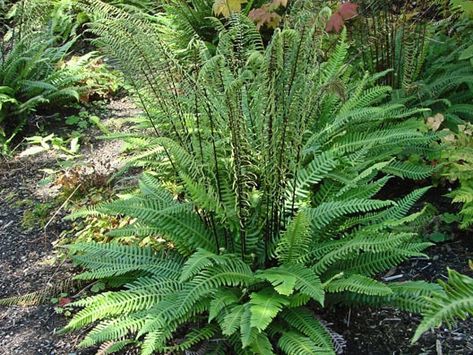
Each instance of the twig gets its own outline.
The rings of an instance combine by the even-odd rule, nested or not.
[[[88,289],[90,288],[99,282],[99,280],[96,281],[87,285],[74,295],[70,297],[74,299],[75,299],[84,292]]]
[[[443,353],[441,343],[439,339],[437,339],[436,342],[436,351],[437,355],[443,355]]]
[[[396,275],[387,277],[383,277],[383,280],[386,281],[390,281],[398,279],[403,277],[405,275],[401,274]]]
[[[83,184],[79,184],[74,190],[62,204],[55,212],[53,215],[46,224],[43,231],[44,231],[45,233],[47,228],[54,219],[59,213],[66,205],[77,191],[81,186]]]
[[[0,230],[4,230],[8,228],[13,222],[13,220],[10,221],[6,224],[4,226],[0,227]]]

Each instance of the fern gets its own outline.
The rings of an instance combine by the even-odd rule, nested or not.
[[[432,328],[440,326],[443,322],[450,326],[456,319],[465,319],[473,314],[473,279],[465,275],[462,275],[453,270],[448,269],[448,282],[440,281],[439,282],[445,292],[435,294],[431,297],[423,299],[427,303],[423,313],[423,319],[416,331],[412,340],[414,342],[418,340],[422,334]]]
[[[382,304],[400,304],[405,300],[389,285],[376,280],[371,276],[419,254],[431,244],[420,242],[414,233],[406,233],[399,227],[426,189],[416,190],[405,198],[377,199],[391,175],[378,176],[391,167],[393,175],[421,178],[428,175],[398,158],[409,152],[428,148],[439,135],[423,132],[417,118],[424,111],[388,102],[391,89],[374,85],[374,80],[368,73],[360,82],[349,75],[352,66],[347,64],[348,48],[345,32],[327,60],[319,56],[326,43],[314,18],[298,29],[278,28],[265,49],[251,21],[235,14],[229,17],[227,26],[222,26],[215,52],[196,40],[190,56],[182,59],[154,20],[135,12],[130,13],[96,0],[90,0],[84,8],[99,19],[90,27],[97,43],[125,75],[145,115],[132,134],[120,137],[136,148],[130,166],[139,166],[146,170],[139,183],[139,190],[124,198],[96,207],[98,214],[131,216],[132,224],[109,234],[164,239],[159,250],[134,246],[85,244],[70,247],[75,261],[87,270],[79,278],[131,277],[131,281],[119,289],[78,301],[73,305],[82,308],[65,329],[72,330],[98,321],[82,345],[136,338],[143,354],[220,347],[224,352],[269,354],[283,352],[289,354],[333,353],[338,350],[332,332],[305,307],[309,302],[321,308],[337,299],[347,302],[353,299]],[[406,218],[414,221],[418,214]]]
[[[68,105],[78,102],[81,95],[96,87],[94,80],[99,78],[99,74],[95,74],[92,68],[97,65],[96,53],[92,52],[67,63],[72,47],[76,42],[77,38],[71,35],[57,36],[55,32],[58,28],[53,21],[49,21],[49,17],[59,5],[57,1],[31,0],[21,0],[14,5],[15,20],[16,24],[8,36],[2,36],[0,43],[0,143],[2,147],[2,153],[8,153],[8,146],[23,129],[29,115],[38,110],[50,109],[62,105]]]

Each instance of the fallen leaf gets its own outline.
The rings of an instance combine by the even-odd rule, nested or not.
[[[58,302],[58,305],[61,307],[63,307],[72,302],[73,301],[69,298],[60,298]]]
[[[440,113],[438,113],[435,115],[427,118],[426,124],[431,130],[435,132],[439,129],[441,125],[444,120],[444,116]]]

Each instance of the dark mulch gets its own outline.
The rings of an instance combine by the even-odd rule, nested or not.
[[[345,354],[384,354],[473,354],[473,318],[459,323],[450,330],[444,327],[435,330],[424,334],[416,344],[411,344],[410,341],[421,319],[419,315],[411,314],[387,308],[382,309],[370,308],[337,308],[324,317],[330,322],[332,329],[343,335],[347,342]],[[467,261],[473,257],[473,235],[464,234],[452,242],[437,245],[431,248],[427,252],[431,258],[427,260],[422,259],[407,261],[389,272],[390,276],[402,276],[395,281],[419,280],[434,281],[439,279],[446,280],[447,271],[448,267],[473,277],[473,272],[468,268]]]
[[[64,211],[60,212],[48,226],[46,230],[35,221],[31,229],[24,225],[24,215],[42,203],[50,203],[57,194],[57,186],[48,185],[40,187],[37,183],[47,175],[41,169],[57,169],[57,157],[55,152],[51,151],[43,154],[24,158],[17,157],[10,159],[0,158],[0,298],[23,295],[29,293],[46,289],[72,277],[76,272],[70,264],[59,257],[60,250],[55,249],[55,244],[60,238],[60,234],[68,225],[62,221]],[[48,301],[49,297],[43,305],[25,307],[15,306],[5,307],[0,305],[0,355],[19,354],[23,355],[50,354],[91,354],[95,351],[77,351],[76,346],[83,333],[60,335],[56,333],[68,322],[64,316],[56,313],[54,309],[55,305]],[[97,129],[91,129],[82,147],[80,164],[94,167],[96,174],[110,174],[119,167],[120,144],[114,141],[98,141],[94,138],[102,134]],[[130,117],[138,112],[128,99],[113,100],[108,106],[105,115],[100,116],[106,119]],[[58,207],[57,203],[47,217],[48,221]],[[69,289],[72,297],[80,289]]]

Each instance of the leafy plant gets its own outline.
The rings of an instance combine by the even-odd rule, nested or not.
[[[70,0],[23,0],[14,4],[10,9],[8,16],[11,20],[12,25],[2,38],[0,45],[0,143],[3,153],[8,152],[8,146],[18,133],[23,129],[31,115],[37,111],[46,112],[55,107],[67,105],[79,101],[88,101],[95,97],[104,97],[117,90],[120,84],[119,78],[104,65],[102,58],[98,58],[94,51],[81,56],[71,56],[70,52],[77,41],[76,31],[68,27],[76,28],[80,24],[73,21],[72,9],[77,2]],[[70,25],[71,20],[76,25]]]
[[[131,236],[163,240],[157,249],[115,244],[80,243],[69,246],[76,263],[87,269],[78,279],[122,279],[124,289],[102,293],[73,303],[82,308],[66,327],[67,331],[97,323],[80,345],[89,346],[114,340],[123,345],[140,340],[143,354],[175,352],[199,348],[204,351],[268,354],[334,353],[338,347],[328,328],[315,315],[323,306],[338,302],[392,305],[418,313],[424,308],[420,297],[438,292],[438,288],[422,282],[388,283],[377,281],[373,276],[412,256],[423,256],[422,250],[429,246],[413,233],[401,231],[401,226],[416,219],[420,214],[406,215],[427,188],[418,189],[396,202],[375,197],[393,175],[418,178],[430,175],[431,169],[414,167],[396,158],[401,152],[422,150],[438,137],[434,134],[421,132],[423,123],[415,117],[423,111],[384,103],[392,89],[373,85],[377,77],[366,76],[360,81],[350,81],[345,34],[327,62],[318,55],[323,37],[312,20],[300,31],[289,29],[277,30],[266,50],[253,24],[244,17],[232,16],[230,28],[222,30],[215,57],[200,44],[195,63],[183,68],[149,21],[111,9],[105,3],[90,1],[88,11],[98,10],[110,14],[92,26],[97,42],[127,76],[156,136],[149,139],[153,147],[154,170],[140,179],[140,192],[83,213],[130,216],[135,223],[110,232],[109,236]],[[174,195],[170,191],[172,186],[179,186]]]
[[[65,58],[73,41],[60,46],[54,45],[54,39],[40,34],[27,36],[15,43],[10,50],[4,49],[4,60],[0,66],[0,142],[4,147],[4,152],[8,144],[24,126],[29,115],[37,109],[79,100],[81,88],[79,83],[87,77],[84,67],[87,63],[91,55],[84,56],[72,66],[66,66],[58,68],[59,63]]]
[[[457,132],[456,126],[461,125],[465,121],[471,121],[473,117],[473,106],[471,102],[473,98],[473,66],[470,59],[469,49],[473,44],[473,39],[467,34],[471,34],[473,23],[463,21],[438,31],[433,41],[429,44],[424,66],[420,74],[421,78],[412,83],[411,90],[400,95],[407,105],[420,105],[431,108],[433,114],[441,113],[445,118],[444,125]]]
[[[80,146],[79,141],[79,137],[75,137],[65,141],[63,138],[57,137],[53,134],[44,137],[40,136],[36,136],[25,138],[28,144],[28,148],[23,151],[19,156],[29,156],[37,154],[48,151],[52,149],[62,153],[61,158],[68,159],[72,158],[78,153]]]
[[[447,129],[443,129],[444,136],[442,140],[442,149],[438,150],[434,158],[441,167],[440,173],[442,177],[452,183],[457,183],[460,185],[447,195],[453,199],[452,203],[461,203],[462,207],[456,219],[460,222],[460,226],[465,229],[473,225],[473,182],[472,178],[473,168],[473,126],[468,123],[458,126],[458,132],[456,133]],[[438,114],[430,119],[428,123],[432,130],[438,130],[444,121],[443,115]]]

